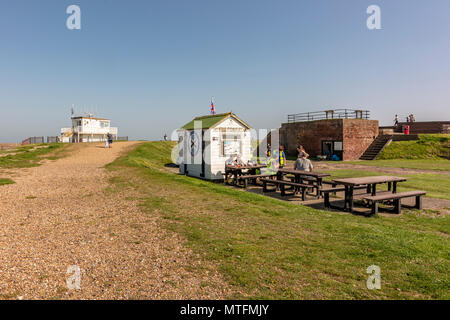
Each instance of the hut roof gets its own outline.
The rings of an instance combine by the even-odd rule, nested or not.
[[[194,118],[194,119],[180,128],[183,130],[195,130],[194,125],[195,121],[201,121],[202,123],[202,129],[209,129],[213,127],[214,127],[222,122],[226,119],[231,117],[240,123],[248,129],[252,128],[246,123],[235,115],[234,113],[230,112],[226,113],[219,114],[204,116]]]

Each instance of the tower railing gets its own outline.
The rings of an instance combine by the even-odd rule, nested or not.
[[[370,112],[367,110],[343,109],[336,109],[334,110],[330,110],[311,112],[293,114],[289,114],[287,117],[288,123],[302,122],[309,121],[321,120],[332,119],[370,119]]]

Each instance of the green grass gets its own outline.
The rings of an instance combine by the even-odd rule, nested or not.
[[[398,159],[439,159],[443,158],[449,160],[450,158],[450,134],[424,134],[419,136],[419,140],[415,141],[395,141],[385,148],[378,158],[379,160]]]
[[[204,259],[215,263],[232,290],[230,298],[305,299],[389,299],[449,299],[450,220],[448,216],[431,216],[419,211],[407,211],[399,216],[366,218],[345,213],[324,211],[293,204],[214,183],[170,173],[162,169],[166,163],[170,163],[170,153],[173,143],[152,142],[144,144],[107,167],[115,174],[110,192],[131,188],[142,194],[141,208],[144,214],[158,217],[161,225],[187,239],[187,245]],[[381,267],[382,290],[370,290],[366,289],[367,267],[374,264]],[[203,272],[201,265],[192,264],[194,272]]]
[[[400,175],[408,179],[406,182],[402,182],[398,184],[398,191],[422,190],[427,191],[427,196],[430,197],[445,199],[450,200],[450,175],[430,174],[403,174]],[[339,170],[323,171],[332,175],[329,179],[344,178],[371,176],[389,175],[389,174],[365,170],[349,169],[343,169]],[[380,185],[380,190],[386,189],[386,185]]]
[[[0,156],[0,168],[22,168],[38,166],[43,159],[48,159],[53,160],[58,158],[62,155],[65,145],[56,143],[50,144],[28,145],[12,150],[8,150],[8,154],[5,156]]]
[[[347,164],[352,164],[372,166],[387,167],[401,168],[410,169],[429,170],[444,171],[450,171],[450,160],[442,159],[393,159],[389,160],[373,160],[344,162]]]
[[[0,178],[0,186],[3,185],[14,184],[15,182],[13,180],[6,178]]]

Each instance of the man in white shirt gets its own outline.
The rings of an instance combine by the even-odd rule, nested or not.
[[[301,171],[310,172],[313,170],[313,166],[310,160],[305,157],[307,156],[300,154],[298,158],[294,164],[294,169],[297,170]]]

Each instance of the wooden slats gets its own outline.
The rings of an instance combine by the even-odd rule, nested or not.
[[[418,196],[422,196],[426,194],[426,191],[416,190],[418,191],[410,191],[398,193],[389,193],[373,196],[367,196],[363,198],[363,199],[371,201],[378,201],[391,200],[404,198]]]

